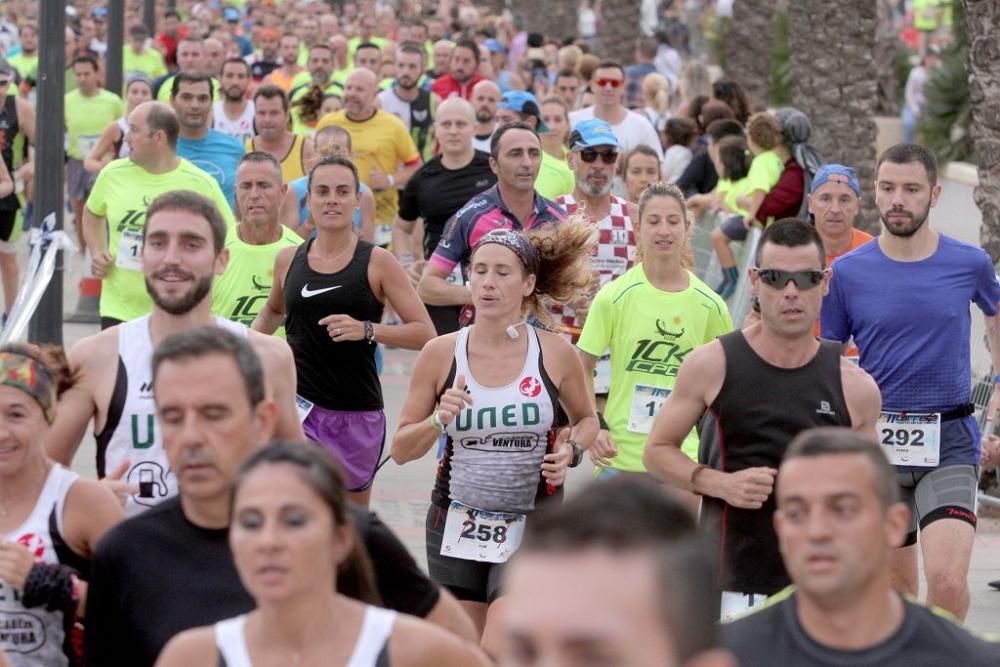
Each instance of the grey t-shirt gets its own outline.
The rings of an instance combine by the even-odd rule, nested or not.
[[[853,651],[837,650],[818,643],[805,632],[797,617],[795,595],[721,627],[722,644],[734,653],[741,667],[770,667],[783,666],[808,667],[933,667],[959,665],[963,667],[995,667],[1000,664],[1000,644],[988,642],[971,634],[949,619],[921,605],[905,601],[905,616],[901,627],[888,639],[868,649]]]

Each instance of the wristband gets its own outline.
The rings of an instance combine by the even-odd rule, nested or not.
[[[597,410],[596,414],[599,422],[599,426],[601,430],[610,430],[608,425],[602,412]]]
[[[21,603],[28,608],[38,607],[44,605],[47,611],[62,611],[66,617],[72,618],[79,600],[79,591],[72,572],[68,567],[58,564],[36,563],[32,567],[25,582]]]
[[[431,426],[436,430],[442,432],[444,427],[439,418],[438,410],[434,410],[428,419]]]
[[[698,474],[709,466],[705,464],[698,464],[692,471],[690,478],[690,483],[692,492],[696,495],[703,495],[695,489],[695,479]]]
[[[366,341],[373,345],[376,343],[373,322],[365,320],[363,321],[364,333]]]
[[[571,438],[566,441],[571,447],[573,451],[573,457],[568,467],[575,468],[579,466],[582,462],[585,450],[574,440]]]
[[[1000,374],[998,374],[994,376],[994,384],[1000,384]]]

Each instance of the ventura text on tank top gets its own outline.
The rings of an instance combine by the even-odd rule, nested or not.
[[[72,626],[72,619],[65,619],[60,611],[47,611],[44,605],[30,608],[23,607],[20,594],[0,578],[0,646],[12,667],[68,667],[71,648],[66,629]],[[29,550],[36,562],[49,564],[62,563],[72,567],[82,574],[89,574],[89,569],[85,560],[71,551],[63,540],[62,515],[67,494],[79,475],[54,464],[49,472],[35,505],[27,519],[17,528],[6,535],[0,535],[0,539],[21,544]]]
[[[456,341],[453,375],[447,380],[450,387],[455,375],[465,375],[468,393],[475,399],[473,404],[457,414],[454,422],[446,427],[447,440],[444,457],[439,467],[433,499],[438,506],[446,506],[451,499],[471,507],[485,511],[527,513],[532,511],[541,486],[541,464],[553,441],[559,393],[545,371],[537,332],[531,327],[523,327],[528,333],[528,347],[521,371],[511,384],[501,387],[487,387],[477,382],[468,365],[468,342],[472,327],[466,327],[459,331]]]
[[[789,442],[802,431],[817,426],[852,426],[841,382],[840,345],[823,341],[812,360],[799,368],[782,368],[771,365],[756,353],[738,329],[719,338],[725,354],[725,380],[710,409],[717,421],[722,471],[733,472],[760,466],[778,468]],[[722,590],[772,595],[790,583],[779,552],[772,519],[776,506],[773,492],[760,510],[737,509],[716,498],[705,496],[703,517],[719,521],[722,541]]]
[[[353,256],[347,266],[334,273],[320,273],[310,267],[307,259],[313,240],[303,243],[298,247],[290,264],[284,285],[286,337],[295,357],[297,376],[297,394],[327,410],[356,411],[380,410],[383,406],[382,391],[375,364],[375,346],[365,340],[334,342],[325,326],[317,323],[331,314],[345,314],[359,321],[380,322],[384,306],[375,296],[368,279],[368,269],[374,245],[359,239]]]
[[[97,447],[97,474],[102,478],[116,469],[126,458],[131,466],[123,479],[140,491],[130,496],[125,507],[126,516],[133,516],[178,493],[176,479],[170,468],[162,442],[162,435],[156,422],[152,385],[152,357],[154,348],[150,332],[150,316],[143,317],[118,325],[118,358],[116,379],[103,431],[95,435]],[[244,338],[249,334],[245,326],[220,317],[215,317],[216,325]]]

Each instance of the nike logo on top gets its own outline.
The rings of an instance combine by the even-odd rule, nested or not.
[[[316,295],[333,290],[337,289],[342,286],[339,285],[320,289],[310,290],[307,284],[303,285],[301,292],[301,296],[304,298],[309,298]]]

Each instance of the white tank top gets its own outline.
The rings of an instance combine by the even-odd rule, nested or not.
[[[467,388],[474,400],[473,405],[460,412],[446,430],[449,439],[450,459],[449,497],[471,507],[485,511],[526,513],[533,510],[540,479],[542,462],[554,427],[558,394],[540,364],[541,354],[537,331],[529,325],[517,328],[528,337],[528,347],[521,371],[510,385],[495,388],[479,385],[470,371],[467,352],[468,340],[472,327],[464,327],[456,338],[455,361],[456,374],[465,375]]]
[[[387,654],[387,646],[397,614],[397,612],[367,605],[362,627],[351,656],[344,667],[388,667]],[[214,629],[216,646],[220,654],[220,667],[253,667],[246,644],[245,631],[246,614],[215,623]]]
[[[123,117],[118,119],[117,122],[119,128],[122,134],[122,138],[120,143],[120,147],[116,156],[116,158],[124,158],[129,155],[130,149],[128,142],[124,139],[128,131],[128,124],[127,119]]]
[[[248,102],[241,116],[234,120],[229,119],[224,110],[224,102],[220,100],[213,105],[213,129],[238,139],[242,142],[254,136],[254,126],[255,106],[252,100]]]
[[[63,647],[65,637],[63,612],[49,612],[42,606],[28,609],[21,604],[19,595],[0,578],[0,645],[12,667],[63,667],[70,664]],[[60,563],[55,544],[64,532],[62,522],[65,499],[72,484],[78,479],[78,475],[54,464],[49,472],[39,497],[31,513],[21,526],[0,538],[6,541],[16,541],[27,547],[33,554],[37,562],[51,564]],[[50,529],[50,521],[54,518],[56,535]]]
[[[118,365],[116,381],[104,430],[95,436],[97,441],[97,470],[100,478],[116,470],[123,460],[130,460],[130,467],[124,479],[139,489],[139,493],[129,497],[125,507],[126,516],[133,516],[177,494],[177,485],[162,445],[162,437],[156,425],[155,408],[152,390],[152,367],[153,345],[149,329],[150,315],[118,325]],[[216,325],[245,338],[249,331],[242,325],[220,317],[215,317]]]

